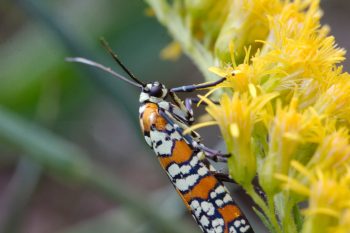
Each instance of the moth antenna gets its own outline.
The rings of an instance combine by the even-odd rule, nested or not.
[[[145,84],[143,82],[136,78],[128,68],[122,63],[117,54],[113,52],[112,48],[111,48],[106,40],[102,37],[101,39],[100,37],[100,41],[102,45],[109,53],[113,58],[120,66],[129,76],[132,79],[137,83],[143,86],[144,88]]]
[[[110,68],[103,65],[94,61],[85,58],[79,57],[67,57],[65,60],[69,62],[73,62],[80,63],[95,67],[100,69],[111,74],[112,75],[132,85],[142,88],[143,86],[142,84],[134,82],[123,76],[117,73]]]

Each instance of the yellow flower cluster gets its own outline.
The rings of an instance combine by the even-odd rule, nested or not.
[[[341,164],[343,169],[338,170],[334,169],[323,169],[316,166],[316,169],[309,169],[297,161],[293,161],[291,164],[294,169],[299,172],[299,175],[295,178],[288,177],[283,175],[276,175],[276,177],[285,182],[285,188],[294,192],[299,195],[300,200],[309,199],[308,207],[304,212],[306,218],[302,232],[306,233],[327,232],[349,232],[350,222],[350,202],[349,198],[350,194],[350,171],[349,167],[344,166],[346,163]]]
[[[261,208],[266,218],[269,229],[273,232],[350,232],[350,143],[349,138],[350,116],[350,75],[343,72],[339,63],[344,60],[345,50],[336,47],[334,37],[328,35],[329,27],[319,25],[322,12],[319,7],[319,0],[224,0],[182,1],[148,0],[160,21],[165,25],[186,54],[191,57],[208,80],[213,79],[218,76],[226,77],[226,81],[211,90],[202,100],[208,105],[206,109],[213,119],[208,125],[213,123],[217,124],[226,143],[228,152],[232,154],[228,161],[229,174],[247,191]],[[252,181],[256,175],[266,196],[266,201],[254,192]],[[306,218],[303,224],[297,210],[301,201],[308,201],[308,206],[302,212]],[[216,95],[220,100],[219,104],[212,103],[210,94],[219,89],[223,90]]]
[[[207,98],[203,97],[201,98],[208,104],[207,111],[215,120],[218,124],[221,130],[222,135],[227,145],[228,150],[234,155],[229,159],[228,164],[231,171],[231,175],[237,183],[249,185],[255,176],[257,163],[256,160],[256,154],[253,147],[252,136],[254,128],[254,125],[259,124],[267,113],[267,109],[265,106],[278,94],[267,94],[263,96],[256,96],[256,91],[254,86],[251,86],[251,92],[242,94],[234,93],[232,97],[226,94],[222,95],[219,106],[214,104]]]

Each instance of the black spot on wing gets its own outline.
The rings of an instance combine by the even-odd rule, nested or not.
[[[157,148],[161,145],[162,145],[163,142],[160,140],[156,142],[155,141],[154,147]]]

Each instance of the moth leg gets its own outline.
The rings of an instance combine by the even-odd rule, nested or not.
[[[218,171],[213,167],[205,156],[204,152],[200,152],[203,154],[201,155],[199,155],[199,159],[201,159],[201,160],[205,166],[209,169],[210,173],[216,177],[219,181],[223,182],[227,182],[237,184],[229,175],[229,174],[224,173],[220,171]]]
[[[165,106],[161,106],[164,111],[169,112],[172,117],[176,119],[178,123],[184,130],[186,129],[193,124],[194,120],[193,114],[193,110],[192,105],[197,103],[201,100],[198,97],[186,98],[184,104],[183,101],[174,93],[169,93],[169,94],[172,98],[174,100],[175,104],[161,104]],[[201,139],[199,134],[197,132],[193,131],[192,130],[191,135],[195,141],[200,142]],[[219,102],[213,101],[212,102],[216,104]],[[205,103],[202,104],[206,105]]]
[[[169,95],[173,100],[175,104],[180,110],[183,114],[185,118],[186,123],[189,125],[193,124],[194,120],[193,114],[193,110],[187,108],[186,103],[184,104],[182,100],[173,92],[169,92]]]
[[[215,176],[219,181],[222,181],[236,183],[233,179],[230,178],[228,174],[226,174],[220,171],[217,171],[211,164],[206,157],[205,153],[203,151],[199,151],[199,153],[197,153],[199,160],[201,160],[203,164],[207,167],[211,174]]]
[[[223,182],[227,182],[235,184],[237,184],[229,175],[229,174],[219,172],[215,171],[211,171],[211,172],[219,181]]]
[[[199,103],[201,99],[198,97],[194,97],[186,98],[184,102],[175,94],[175,93],[171,92],[169,94],[175,103],[185,115],[186,120],[188,124],[189,125],[190,125],[194,122],[193,104],[195,104]],[[218,101],[210,100],[215,104],[219,104],[219,102]],[[208,105],[205,103],[203,103],[203,105]]]
[[[221,79],[211,82],[201,84],[193,85],[188,85],[172,88],[171,87],[170,92],[191,92],[200,89],[211,87],[215,86],[221,83],[227,79],[225,78],[221,78]]]
[[[188,125],[191,125],[194,121],[193,115],[193,111],[191,105],[192,104],[186,103],[184,104],[182,100],[174,93],[179,92],[190,92],[194,91],[198,89],[206,88],[218,85],[219,84],[226,80],[226,78],[222,78],[218,80],[213,82],[206,83],[195,85],[189,85],[172,88],[169,90],[169,94],[172,99],[173,99],[175,103],[185,114],[187,121]]]
[[[210,159],[216,162],[227,162],[227,160],[231,155],[232,154],[227,154],[221,153],[221,152],[217,150],[211,149],[207,147],[202,144],[198,144],[198,147],[202,150],[204,151],[206,158]]]
[[[201,99],[198,97],[192,97],[190,98],[186,98],[185,101],[185,105],[187,110],[193,114],[193,109],[192,105],[194,104],[198,104],[199,103]],[[215,104],[219,104],[219,102],[217,101],[212,100],[210,101],[214,103]],[[204,102],[201,104],[206,105],[208,105]]]

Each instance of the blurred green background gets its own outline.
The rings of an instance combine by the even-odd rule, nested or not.
[[[64,58],[70,56],[81,56],[95,60],[121,71],[99,44],[99,38],[103,35],[135,75],[146,81],[157,80],[169,86],[177,86],[201,81],[201,76],[189,60],[184,57],[174,63],[159,59],[159,52],[172,40],[154,18],[146,16],[147,5],[141,0],[124,1],[120,0],[47,0],[1,0],[0,5],[0,233],[7,233],[70,233],[181,232],[199,232],[194,222],[186,212],[180,199],[171,186],[151,150],[145,146],[138,124],[138,90],[98,70],[78,64],[65,62]],[[346,0],[333,0],[322,3],[325,14],[323,22],[330,25],[339,45],[346,48],[350,47],[348,24],[350,20],[350,3]],[[218,140],[210,130],[202,130],[206,142],[212,147]],[[347,71],[349,64],[347,60],[344,64]]]

